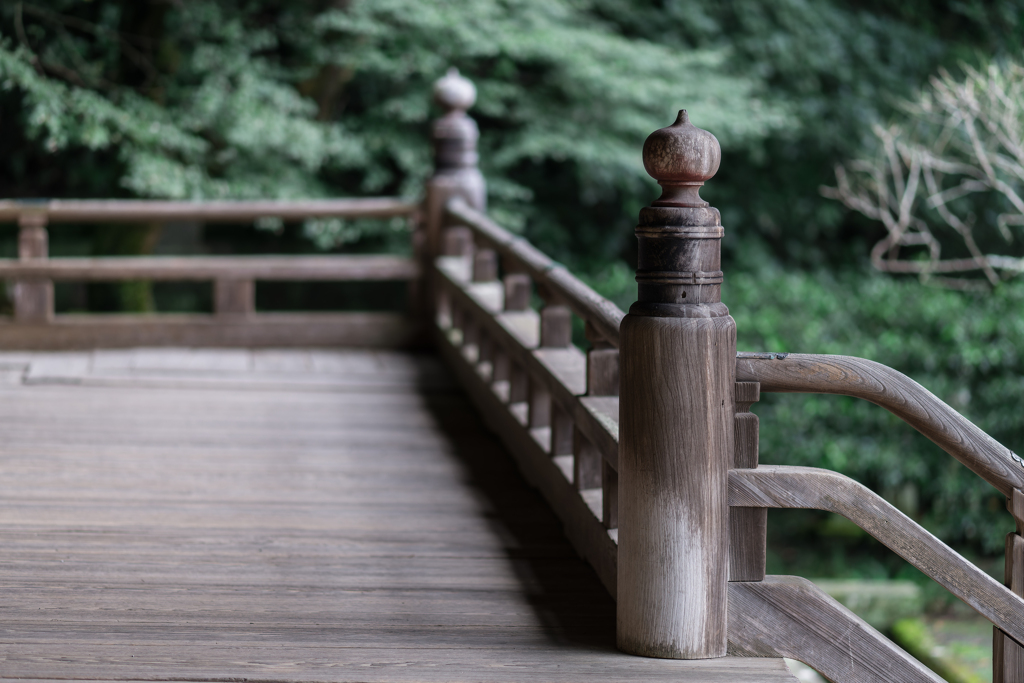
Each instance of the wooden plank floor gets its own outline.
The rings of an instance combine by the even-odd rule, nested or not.
[[[736,659],[683,662],[629,657],[614,650],[614,605],[588,567],[570,550],[555,520],[432,358],[376,352],[143,349],[88,353],[0,354],[0,678],[177,681],[794,681],[780,660]]]

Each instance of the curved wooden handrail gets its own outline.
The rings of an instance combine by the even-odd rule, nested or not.
[[[739,354],[736,363],[736,381],[759,381],[762,391],[800,393],[823,393],[845,395],[867,400],[888,410],[905,421],[1007,496],[1011,496],[1014,489],[1024,489],[1024,461],[912,379],[889,367],[866,359],[844,356],[801,354]]]
[[[602,297],[573,275],[563,266],[555,262],[534,247],[526,240],[507,231],[484,214],[472,208],[460,197],[456,196],[449,200],[445,207],[448,214],[469,228],[501,254],[511,259],[524,269],[537,284],[546,286],[581,317],[592,324],[606,341],[617,348],[619,344],[619,326],[625,313],[610,301]]]
[[[1017,642],[1024,642],[1024,600],[968,561],[872,491],[849,477],[824,469],[786,466],[761,466],[755,469],[734,469],[729,471],[729,505],[735,507],[789,508],[819,509],[840,514],[856,524],[973,608]]]
[[[294,220],[313,217],[358,218],[382,218],[415,214],[419,206],[417,202],[400,198],[382,197],[378,198],[315,199],[280,201],[253,200],[209,201],[137,200],[50,200],[39,201],[23,200],[0,201],[0,221],[14,221],[26,214],[44,216],[48,222],[92,222],[194,220],[206,222],[225,222],[248,221],[263,217],[276,217],[285,220]]]

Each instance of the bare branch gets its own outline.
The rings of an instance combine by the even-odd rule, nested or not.
[[[1024,259],[1015,254],[987,254],[980,248],[998,234],[1007,246],[1014,243],[1010,226],[1024,226],[1024,67],[1014,64],[978,70],[964,65],[965,78],[959,81],[943,70],[930,80],[930,89],[916,101],[901,105],[910,125],[873,126],[878,145],[874,159],[862,159],[836,166],[836,187],[820,187],[821,195],[840,201],[847,207],[883,224],[888,234],[870,250],[873,266],[885,272],[918,274],[926,282],[959,289],[997,286],[1001,279],[1024,273]],[[942,249],[954,240],[970,257],[942,259]],[[941,277],[953,274],[982,274],[985,280]]]

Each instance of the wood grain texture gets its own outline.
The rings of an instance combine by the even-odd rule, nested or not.
[[[622,650],[642,655],[691,659],[723,656],[726,648],[726,615],[728,568],[728,472],[733,456],[733,397],[736,327],[732,318],[663,318],[629,315],[622,322],[620,342],[620,400],[618,482],[618,596],[617,643]]]
[[[993,683],[1013,683],[1024,680],[1024,648],[1010,639],[997,627],[993,628]],[[1017,533],[1011,533],[1006,536],[1005,553],[1004,585],[1016,595],[1024,597],[1024,539]]]
[[[355,347],[399,348],[416,344],[418,330],[408,317],[392,313],[260,313],[246,318],[224,318],[207,315],[59,315],[50,323],[37,324],[0,322],[0,349],[10,350],[23,349],[49,350],[135,347],[141,346],[254,347],[292,347],[345,345]]]
[[[183,281],[189,280],[210,281],[222,278],[235,279],[310,281],[357,281],[408,280],[419,276],[419,267],[413,259],[386,255],[321,255],[299,256],[267,255],[263,256],[187,256],[105,257],[88,258],[68,257],[31,261],[0,259],[0,277],[9,279],[40,278],[61,281],[101,281],[134,280]]]
[[[1007,499],[1007,508],[1015,520],[1018,534],[1024,535],[1024,492],[1019,489],[1014,489],[1012,493]]]
[[[847,683],[943,683],[941,679],[858,617],[806,579],[788,576],[766,576],[763,582],[729,583],[729,653],[750,656],[784,656],[804,662],[832,681]]]
[[[957,553],[879,496],[854,480],[829,470],[804,467],[762,466],[755,469],[734,469],[729,472],[729,504],[742,507],[803,508],[824,510],[842,515],[859,526],[921,571],[935,580],[1017,641],[1024,642],[1024,599],[1019,597]]]
[[[730,507],[730,581],[760,581],[764,579],[767,553],[767,508]],[[759,399],[759,384],[752,382],[736,382],[734,388],[737,413],[734,419],[735,445],[732,468],[754,468],[758,467],[759,427],[758,416],[750,412],[750,406]]]
[[[905,421],[1007,496],[1011,496],[1013,488],[1024,489],[1024,460],[999,443],[913,380],[891,368],[865,359],[843,356],[789,354],[784,357],[766,358],[744,357],[741,353],[736,362],[737,380],[761,382],[761,391],[830,393],[862,398],[885,408]]]
[[[131,349],[80,354],[48,353],[0,354],[0,366],[26,366],[28,374],[54,382],[0,385],[0,544],[4,549],[0,572],[4,593],[0,672],[4,679],[123,681],[416,682],[637,681],[740,683],[794,683],[781,660],[748,658],[685,662],[630,658],[614,649],[614,606],[599,582],[561,535],[558,520],[517,474],[514,465],[462,396],[448,386],[422,383],[443,370],[431,358],[379,351],[172,349]],[[61,382],[81,372],[94,377],[119,376],[119,387]]]
[[[36,202],[0,201],[0,221],[16,220],[25,213],[41,214],[50,222],[156,222],[160,221],[247,222],[263,217],[276,217],[285,220],[299,220],[312,217],[363,218],[411,215],[419,208],[417,202],[398,198],[313,199],[288,201],[243,200],[235,201],[104,200],[52,200],[42,203]]]

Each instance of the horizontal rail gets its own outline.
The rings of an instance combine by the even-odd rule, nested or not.
[[[498,225],[484,214],[472,208],[460,197],[453,197],[446,206],[447,213],[472,230],[500,254],[510,259],[529,274],[536,284],[547,287],[554,295],[562,299],[575,313],[588,322],[613,346],[617,348],[619,343],[619,326],[625,313],[610,301],[602,297],[573,275],[563,266],[555,262],[534,247],[522,237],[514,235]]]
[[[1024,600],[958,554],[941,541],[865,486],[836,472],[811,467],[761,466],[755,469],[734,469],[729,471],[729,505],[735,507],[791,508],[816,509],[837,513],[853,522],[973,608],[1017,642],[1024,642]]]
[[[176,347],[262,348],[343,346],[373,348],[399,348],[413,346],[418,338],[415,322],[399,312],[346,312],[261,312],[250,315],[226,317],[207,314],[62,314],[47,322],[31,323],[14,323],[0,318],[0,350],[52,350],[151,347],[171,346]]]
[[[275,217],[284,220],[296,220],[315,217],[324,218],[382,218],[411,215],[418,210],[418,203],[410,200],[386,197],[382,198],[316,199],[285,201],[178,201],[156,200],[88,200],[0,201],[0,221],[15,221],[27,214],[43,217],[49,222],[100,222],[175,221],[231,222],[249,221],[264,217]]]
[[[336,255],[286,256],[259,256],[132,257],[66,258],[25,260],[0,259],[0,279],[42,279],[69,281],[159,280],[165,281],[235,279],[263,280],[328,281],[409,280],[419,276],[419,266],[412,259],[383,255]]]
[[[839,394],[867,400],[888,410],[908,423],[1005,495],[1010,497],[1014,489],[1024,489],[1024,461],[912,379],[889,367],[866,359],[844,356],[800,354],[739,354],[736,365],[736,381],[759,381],[762,391],[774,392]]]

